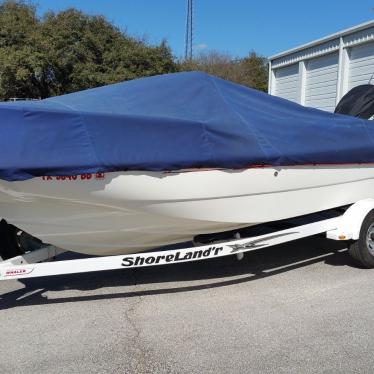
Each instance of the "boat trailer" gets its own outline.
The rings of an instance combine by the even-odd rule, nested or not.
[[[236,255],[240,260],[246,252],[252,251],[323,233],[330,239],[344,241],[349,241],[349,254],[363,267],[374,268],[374,199],[366,199],[357,202],[349,207],[344,213],[337,217],[319,220],[314,222],[274,232],[268,234],[249,237],[242,237],[238,232],[233,240],[186,248],[131,254],[67,260],[52,261],[58,255],[67,251],[50,245],[4,260],[0,261],[0,280],[19,279],[88,272],[154,266],[196,261],[232,255]]]

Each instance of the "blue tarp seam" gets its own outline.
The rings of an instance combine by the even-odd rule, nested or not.
[[[242,119],[235,110],[236,109],[231,108],[225,99],[216,85],[215,81],[212,78],[214,77],[208,76],[209,78],[209,82],[213,85],[214,89],[214,90],[224,104],[226,108],[228,108],[230,112],[231,112],[239,119],[242,124],[244,124],[243,120]],[[248,123],[249,127],[249,128],[256,137],[256,135],[262,140],[258,143],[264,155],[268,156],[268,154],[264,149],[261,143],[265,143],[260,135],[254,129],[250,123]]]
[[[204,141],[207,145],[208,152],[211,160],[217,161],[215,160],[214,159],[214,154],[212,145],[210,140],[208,134],[205,123],[201,122],[200,123],[203,129],[203,133]]]
[[[97,152],[94,146],[92,137],[91,136],[87,128],[86,122],[85,121],[81,114],[79,114],[78,117],[81,122],[83,128],[84,128],[91,150],[92,155],[95,159],[97,163],[97,165],[101,165],[101,161],[97,154]]]

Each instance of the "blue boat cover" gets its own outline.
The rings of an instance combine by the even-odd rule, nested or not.
[[[364,163],[374,162],[374,122],[304,107],[294,103],[199,72],[191,72],[149,77],[33,102],[0,103],[0,179],[11,181],[28,179],[37,176],[75,175],[85,173],[133,170],[159,171],[192,168],[245,168],[254,165],[286,165]]]

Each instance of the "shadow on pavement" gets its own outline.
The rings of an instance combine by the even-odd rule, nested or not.
[[[196,291],[232,285],[256,280],[301,268],[317,263],[323,262],[332,266],[355,266],[346,250],[346,243],[333,241],[317,236],[247,253],[240,262],[233,256],[188,263],[175,264],[168,266],[163,266],[78,274],[29,279],[20,281],[25,287],[0,296],[0,309],[6,309],[15,307],[83,301],[112,299]],[[78,290],[83,291],[104,289],[102,288],[113,288],[113,292],[103,294],[98,291],[96,294],[56,298],[49,298],[42,295],[48,291],[54,291]],[[173,282],[188,282],[193,280],[195,284],[175,287],[167,284]],[[124,286],[135,286],[142,286],[138,289],[121,292]],[[70,254],[70,258],[74,258],[75,254]],[[167,286],[160,288],[160,283]],[[114,288],[121,288],[120,292]]]

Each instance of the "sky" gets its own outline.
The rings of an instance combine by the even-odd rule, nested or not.
[[[266,57],[370,20],[374,19],[374,0],[206,0],[194,0],[194,53],[211,50],[218,50],[236,57],[243,57],[253,50]],[[92,15],[101,14],[121,29],[134,36],[145,38],[151,43],[159,43],[162,39],[166,39],[176,57],[183,57],[184,48],[187,0],[36,0],[31,2],[38,6],[38,15],[50,10],[57,11],[72,7],[79,9]]]

